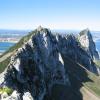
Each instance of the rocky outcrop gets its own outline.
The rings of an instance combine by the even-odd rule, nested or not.
[[[25,92],[27,93],[24,93],[23,98],[23,100],[34,100],[30,93],[29,92]]]
[[[80,44],[77,37],[76,37],[72,34],[68,35],[66,35],[64,36],[58,35],[57,38],[59,42],[59,49],[62,54],[63,55],[71,59],[77,63],[80,63],[82,65],[90,71],[94,73],[99,74],[98,71],[98,70],[94,62],[93,61],[93,60],[90,55],[89,55],[87,51],[85,51],[85,50]]]
[[[89,30],[90,29],[86,29],[84,30],[79,33],[79,38],[78,36],[79,40],[79,41],[82,46],[91,57],[93,60],[98,59],[99,59],[99,55],[97,51],[96,52],[96,47],[91,34]]]
[[[1,95],[1,99],[0,100],[20,100],[20,95],[17,91],[13,91],[13,93],[9,96],[6,92]],[[27,100],[29,100],[28,98]],[[31,100],[31,99],[30,98],[30,100]]]
[[[52,35],[54,34],[51,34],[50,30],[46,29],[39,28],[38,30],[37,28],[37,33],[33,36],[31,38],[28,42],[23,45],[23,47],[19,48],[16,53],[12,56],[11,61],[8,67],[7,73],[5,77],[5,85],[6,85],[13,88],[14,90],[18,90],[19,93],[24,94],[24,93],[29,91],[29,92],[35,100],[43,100],[44,96],[50,93],[51,90],[50,90],[54,84],[63,84],[70,85],[70,83],[68,77],[66,72],[65,74],[64,63],[61,54],[58,47],[58,43],[55,36]],[[24,98],[24,95],[20,95],[20,98]]]
[[[65,60],[61,57],[65,56],[77,63],[79,63],[83,65],[89,70],[92,72],[97,74],[97,70],[95,65],[93,62],[93,57],[97,58],[97,57],[93,52],[95,51],[89,50],[93,48],[89,45],[93,43],[90,43],[87,47],[89,52],[88,52],[82,48],[77,38],[73,35],[68,35],[64,36],[58,35],[53,35],[50,30],[40,27],[36,30],[36,32],[23,46],[19,48],[16,52],[11,58],[10,64],[8,66],[4,73],[0,75],[0,87],[2,88],[6,87],[5,86],[10,88],[14,90],[13,91],[11,94],[7,94],[5,98],[5,100],[48,100],[45,98],[50,96],[52,87],[56,84],[60,84],[69,87],[71,86],[69,77],[67,72],[65,69],[64,62]],[[2,100],[4,99],[1,93]],[[90,57],[90,51],[92,52]],[[91,42],[90,39],[89,42]]]

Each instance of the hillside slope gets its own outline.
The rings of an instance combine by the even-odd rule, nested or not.
[[[32,32],[27,36],[23,37],[16,45],[11,48],[1,56],[0,61],[0,66],[2,74],[0,74],[0,99],[3,100],[56,100],[93,100],[91,98],[93,98],[95,100],[99,100],[100,98],[100,78],[98,75],[98,69],[94,62],[94,59],[92,54],[82,47],[78,39],[73,35],[69,35],[63,36],[59,35],[55,35],[49,30],[45,28],[39,27],[39,28]],[[94,55],[96,51],[96,55],[97,54],[96,50],[94,50]],[[92,97],[90,98],[88,97],[90,96]]]
[[[98,98],[94,93],[90,93],[92,92],[87,89],[83,87],[80,89],[80,90],[83,96],[83,100],[100,100],[99,96]]]
[[[18,43],[13,46],[8,50],[1,55],[0,56],[0,73],[4,71],[4,70],[10,62],[10,59],[12,55],[16,52],[17,52],[18,48],[19,48],[26,42],[31,38],[31,36],[35,34],[36,32],[36,30],[33,31],[28,34],[28,35],[23,37]]]
[[[78,63],[73,61],[67,57],[64,57],[65,61],[64,59],[65,63],[65,67],[68,72],[69,78],[70,76],[71,81],[70,81],[72,84],[73,89],[77,91],[75,92],[79,91],[77,92],[82,93],[82,98],[84,98],[84,99],[81,100],[88,100],[86,99],[85,98],[86,95],[87,97],[87,93],[88,93],[94,96],[95,97],[100,99],[100,86],[99,88],[100,82],[100,77],[97,76],[86,69],[85,67]],[[84,91],[85,89],[85,93]],[[89,99],[89,96],[88,97]]]

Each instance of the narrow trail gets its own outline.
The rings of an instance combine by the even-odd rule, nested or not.
[[[70,66],[69,69],[69,74],[73,76],[76,80],[76,81],[80,82],[81,81],[80,78],[76,77],[77,75],[78,77],[77,71],[82,71],[78,68],[81,68],[86,72],[92,73],[89,71],[84,67],[80,64],[76,62],[73,63],[73,61],[67,57],[65,58],[66,60],[65,64],[69,66]],[[91,89],[87,87],[82,83],[81,82],[82,86],[81,88],[80,86],[80,92],[82,95],[82,100],[100,100],[100,96],[99,98]],[[73,67],[74,65],[74,69]],[[77,70],[76,71],[76,69],[77,69]],[[72,75],[72,73],[73,73],[73,74]]]
[[[98,97],[94,94],[84,87],[83,86],[80,90],[83,96],[83,100],[100,100],[100,98]]]
[[[12,51],[11,53],[8,53],[0,58],[0,62],[4,61],[6,59],[12,55]]]

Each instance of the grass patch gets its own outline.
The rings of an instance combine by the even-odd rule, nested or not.
[[[100,60],[95,60],[94,63],[98,66],[96,67],[100,67]]]
[[[0,54],[0,58],[4,56],[9,53],[12,53],[22,46],[22,45],[30,39],[33,34],[34,36],[37,32],[37,30],[35,30],[31,32],[26,36],[25,36],[16,44],[10,48],[8,49],[10,50],[8,50],[4,53],[1,55]],[[2,73],[10,62],[10,60],[11,56],[9,57],[3,61],[1,62],[0,63],[0,73]]]
[[[88,71],[88,77],[92,80],[94,81],[92,82],[85,82],[84,85],[88,87],[90,89],[96,94],[99,96],[100,96],[100,77],[95,75],[96,74],[90,73]]]
[[[6,87],[4,88],[0,88],[0,92],[2,93],[6,92],[8,95],[12,94],[13,90],[12,88]]]
[[[10,48],[5,52],[1,55],[0,54],[0,58],[5,55],[5,54],[10,53],[18,49],[19,48],[26,42],[30,39],[32,35],[34,35],[37,31],[36,30],[29,33],[29,34],[25,36],[16,44]]]
[[[70,58],[67,57],[63,60],[65,60],[65,67],[69,73],[69,76],[72,82],[72,84],[74,88],[78,86],[81,86],[78,88],[81,88],[83,86],[88,88],[91,93],[92,90],[93,93],[100,97],[100,77],[96,75],[95,74],[90,72],[91,71],[86,71],[88,70],[84,69],[84,65],[83,67],[82,65],[77,63],[70,59]]]
[[[10,61],[10,57],[7,58],[7,59],[2,62],[0,62],[0,73],[2,73],[5,69],[9,63]]]

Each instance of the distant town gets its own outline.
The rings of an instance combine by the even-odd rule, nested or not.
[[[21,38],[27,34],[28,34],[29,31],[25,31],[15,30],[0,30],[0,42],[6,42],[17,43]]]
[[[16,43],[21,39],[19,38],[13,38],[15,37],[11,38],[1,38],[0,36],[0,42],[9,42]]]

